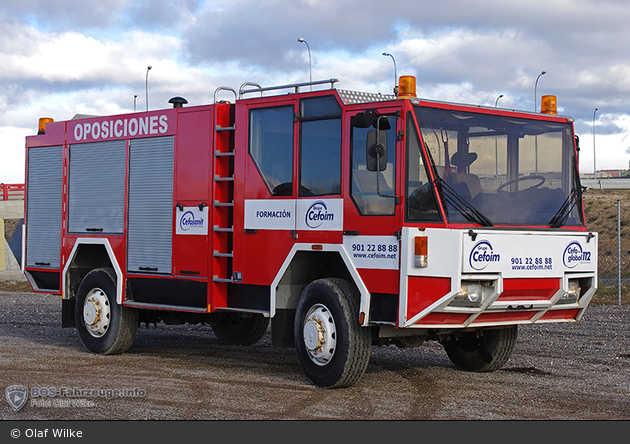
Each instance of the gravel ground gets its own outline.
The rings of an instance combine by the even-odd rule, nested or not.
[[[418,348],[374,347],[367,372],[357,385],[344,389],[325,390],[315,387],[304,377],[293,350],[271,349],[269,332],[257,345],[246,347],[220,345],[210,327],[194,325],[141,327],[129,352],[121,355],[103,356],[88,353],[81,344],[74,329],[61,329],[59,297],[32,293],[0,292],[0,388],[21,384],[29,389],[53,388],[59,393],[63,389],[101,389],[100,396],[65,396],[29,398],[25,406],[16,413],[4,398],[0,403],[0,420],[126,420],[133,419],[170,420],[174,419],[331,420],[524,420],[630,420],[630,306],[590,306],[582,321],[575,323],[520,326],[518,343],[511,359],[503,369],[492,373],[467,373],[454,368],[440,345],[432,341]],[[108,391],[125,389],[141,396],[107,397]]]

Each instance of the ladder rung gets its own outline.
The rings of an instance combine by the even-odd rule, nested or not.
[[[214,180],[217,181],[234,181],[234,177],[233,176],[227,177],[221,177],[217,175],[216,174]]]
[[[222,257],[231,258],[233,257],[233,253],[221,253],[216,250],[213,252],[213,256],[216,257]]]
[[[220,278],[217,276],[213,276],[213,282],[219,282],[228,283],[232,283],[232,279],[228,279]]]
[[[214,206],[217,207],[232,207],[234,206],[234,202],[224,202],[214,201]]]
[[[233,131],[235,130],[235,126],[225,127],[221,127],[220,125],[216,125],[215,128],[215,129],[217,132],[226,131]]]
[[[215,155],[216,157],[227,156],[234,156],[234,152],[233,151],[229,152],[222,152],[218,150],[215,150]]]

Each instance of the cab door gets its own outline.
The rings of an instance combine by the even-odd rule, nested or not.
[[[297,204],[296,231],[297,241],[301,243],[338,244],[342,242],[344,200],[341,196],[342,172],[342,109],[335,95],[330,94],[303,98],[299,102],[299,113],[297,117],[299,124],[298,154],[296,158],[299,187],[297,191]]]
[[[399,118],[401,114],[400,108],[384,107],[361,111],[348,116],[345,123],[350,130],[350,160],[347,167],[350,185],[344,212],[344,232],[343,243],[374,301],[374,294],[380,294],[380,299],[389,298],[395,301],[399,286],[400,247],[399,232],[401,225],[400,194],[399,177],[402,172],[401,156],[402,150],[403,119]],[[396,313],[384,314],[387,321]],[[384,301],[382,306],[392,306]]]
[[[243,233],[234,237],[234,251],[233,282],[259,286],[269,286],[275,277],[295,242],[297,175],[295,162],[297,139],[297,99],[280,98],[276,100],[254,99],[236,110],[235,159],[235,188],[234,233]],[[250,294],[256,289],[249,288]]]

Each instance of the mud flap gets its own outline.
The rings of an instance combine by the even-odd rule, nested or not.
[[[294,320],[296,309],[277,309],[275,315],[271,320],[272,338],[272,348],[295,348],[294,339]]]
[[[72,328],[76,327],[75,314],[75,307],[76,299],[75,298],[71,299],[62,299],[62,328]]]

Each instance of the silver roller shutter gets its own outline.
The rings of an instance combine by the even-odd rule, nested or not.
[[[122,234],[124,227],[125,168],[125,140],[110,141],[70,145],[69,187],[68,192],[68,232],[73,233],[99,234],[101,233]]]
[[[170,274],[172,260],[173,174],[173,150],[174,138],[170,136],[144,139],[134,139],[130,141],[129,201],[128,218],[128,254],[127,269],[131,272],[161,273]]]
[[[32,267],[44,267],[59,268],[61,252],[62,186],[62,146],[53,146],[51,147],[29,148],[28,155],[27,198],[26,227],[26,265]]]

